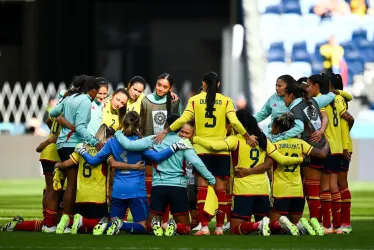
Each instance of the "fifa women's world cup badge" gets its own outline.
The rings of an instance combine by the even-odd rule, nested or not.
[[[158,134],[160,132],[164,129],[163,127],[166,121],[167,115],[167,111],[165,110],[158,110],[156,111],[152,111],[153,123],[154,130],[154,134]]]

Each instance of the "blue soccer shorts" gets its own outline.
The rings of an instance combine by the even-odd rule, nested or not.
[[[147,197],[142,197],[125,199],[121,199],[112,197],[110,205],[110,217],[113,218],[113,217],[124,218],[127,208],[131,208],[130,209],[133,219],[134,222],[138,222],[142,221],[147,220],[148,216],[148,202]]]

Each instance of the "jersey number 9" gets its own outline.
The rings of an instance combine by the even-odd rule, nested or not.
[[[92,174],[92,167],[86,162],[84,162],[83,167],[83,171],[82,173],[83,177],[88,178],[90,178]]]
[[[259,160],[260,153],[258,148],[256,147],[252,148],[251,147],[250,154],[250,158],[253,162],[250,167],[251,168],[253,168],[258,164]]]
[[[214,128],[216,125],[216,116],[212,114],[209,114],[208,110],[207,112],[207,107],[205,110],[206,111],[205,114],[205,118],[212,119],[212,123],[210,125],[207,121],[205,124],[205,127],[210,128]],[[216,109],[217,108],[213,108],[213,113]]]

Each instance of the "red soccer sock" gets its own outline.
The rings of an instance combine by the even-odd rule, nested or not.
[[[341,196],[340,192],[336,192],[331,194],[332,200],[332,204],[331,208],[333,225],[334,228],[339,228],[341,225]]]
[[[82,220],[82,225],[79,229],[79,232],[86,233],[91,233],[93,232],[93,228],[98,224],[99,220],[97,219],[88,219],[83,217]]]
[[[319,194],[319,188],[320,182],[321,181],[317,180],[304,179],[304,183],[307,191],[308,196],[307,197],[306,196],[310,214],[310,218],[320,218],[320,210],[321,206]]]
[[[346,188],[341,190],[340,189],[341,197],[341,222],[342,226],[350,226],[351,224],[350,220],[351,204],[351,194],[348,188]]]
[[[124,219],[123,217],[123,221],[127,221],[129,212],[129,208],[127,208],[125,214]]]
[[[210,216],[204,212],[204,206],[207,194],[207,188],[205,185],[204,187],[198,186],[197,189],[197,199],[198,217],[199,221],[203,227],[204,227],[209,225]]]
[[[218,210],[218,212],[216,216],[216,227],[222,227],[224,224],[225,214],[227,209],[226,190],[215,190],[215,192],[217,196],[219,205]]]
[[[279,221],[273,221],[269,223],[269,227],[271,231],[271,233],[277,233],[281,231],[281,225],[280,227]]]
[[[170,209],[170,205],[168,205],[163,216],[162,223],[167,223],[169,219]]]
[[[182,235],[189,235],[191,230],[190,227],[180,223],[177,224],[176,232],[177,234]]]
[[[31,231],[40,232],[42,227],[44,224],[44,220],[35,220],[31,221],[25,221],[16,225],[14,229],[14,231]]]
[[[232,233],[237,235],[241,235],[245,234],[245,235],[258,230],[260,222],[243,222],[242,223],[236,226],[232,231]]]
[[[327,190],[320,193],[321,208],[320,212],[322,221],[325,228],[330,228],[331,226],[331,194],[329,190]]]
[[[44,221],[46,226],[48,227],[52,227],[57,225],[57,211],[55,210],[50,209],[46,209],[45,214],[45,221]]]
[[[232,199],[232,194],[226,194],[227,205],[226,208],[226,218],[227,222],[230,222],[231,217],[231,213]]]

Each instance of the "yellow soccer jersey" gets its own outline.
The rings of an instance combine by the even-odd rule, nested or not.
[[[107,191],[106,187],[107,175],[108,168],[106,163],[102,163],[96,166],[92,166],[87,163],[84,158],[75,152],[69,156],[75,163],[79,165],[78,171],[77,182],[77,186],[76,203],[97,203],[99,204],[106,203],[106,195]],[[97,151],[95,147],[91,147],[88,151],[89,154],[93,156],[97,154]]]
[[[127,105],[127,112],[131,111],[135,111],[140,115],[141,106],[142,100],[144,97],[145,96],[144,93],[141,93],[141,94],[136,101],[134,101],[130,99],[128,100]]]
[[[234,135],[228,137],[221,141],[211,140],[197,136],[193,137],[193,142],[206,148],[209,150],[214,151],[223,150],[232,151],[231,155],[233,167],[253,168],[263,163],[266,155],[283,164],[298,164],[303,161],[303,157],[287,157],[280,154],[272,143],[268,139],[266,151],[264,151],[258,147],[250,147],[242,135]],[[268,195],[269,193],[267,176],[265,172],[262,174],[252,175],[242,178],[235,178],[233,186],[233,194],[238,195]]]
[[[55,143],[51,143],[43,149],[40,155],[40,160],[45,161],[59,162],[60,160],[57,150],[56,144]],[[58,137],[62,128],[62,127],[57,121],[55,118],[49,118],[52,119],[52,125],[50,130],[50,134],[48,135],[48,139],[49,138],[54,135],[55,135]]]
[[[342,136],[341,125],[341,120],[340,116],[345,113],[346,110],[342,103],[343,96],[338,95],[335,97],[334,104],[334,108],[331,104],[327,106],[326,107],[326,112],[328,116],[328,124],[327,128],[325,132],[325,135],[329,143],[330,147],[331,154],[342,154],[343,150]]]
[[[347,121],[343,119],[341,119],[342,140],[343,145],[343,149],[348,149],[349,152],[352,152],[352,141],[350,135],[349,126]],[[347,103],[345,99],[346,98],[340,98],[340,102],[341,101],[344,108],[347,109],[348,107]]]
[[[103,112],[103,124],[105,124],[109,127],[111,127],[115,130],[118,130],[120,123],[119,125],[119,120],[118,111],[112,109],[111,107],[111,103],[109,101],[105,106]]]
[[[284,165],[280,164],[276,164],[273,168],[274,173],[273,176],[273,195],[275,198],[290,197],[303,197],[303,188],[300,171],[300,164],[290,165],[286,164]],[[278,151],[285,156],[298,157],[302,154],[309,155],[313,148],[313,147],[303,140],[294,138],[289,139],[280,141],[275,143]]]
[[[216,100],[213,108],[213,113],[209,114],[206,110],[206,91],[190,98],[187,106],[181,117],[170,126],[170,130],[174,131],[180,128],[189,120],[195,120],[195,134],[198,136],[207,138],[213,140],[223,140],[226,136],[227,131],[226,128],[226,122],[225,118],[227,117],[234,128],[239,134],[245,134],[246,132],[244,128],[237,118],[235,112],[233,103],[231,99],[219,93],[216,94]],[[197,154],[212,154],[213,152],[197,144],[195,150]],[[228,154],[228,152],[215,152],[213,154]]]

